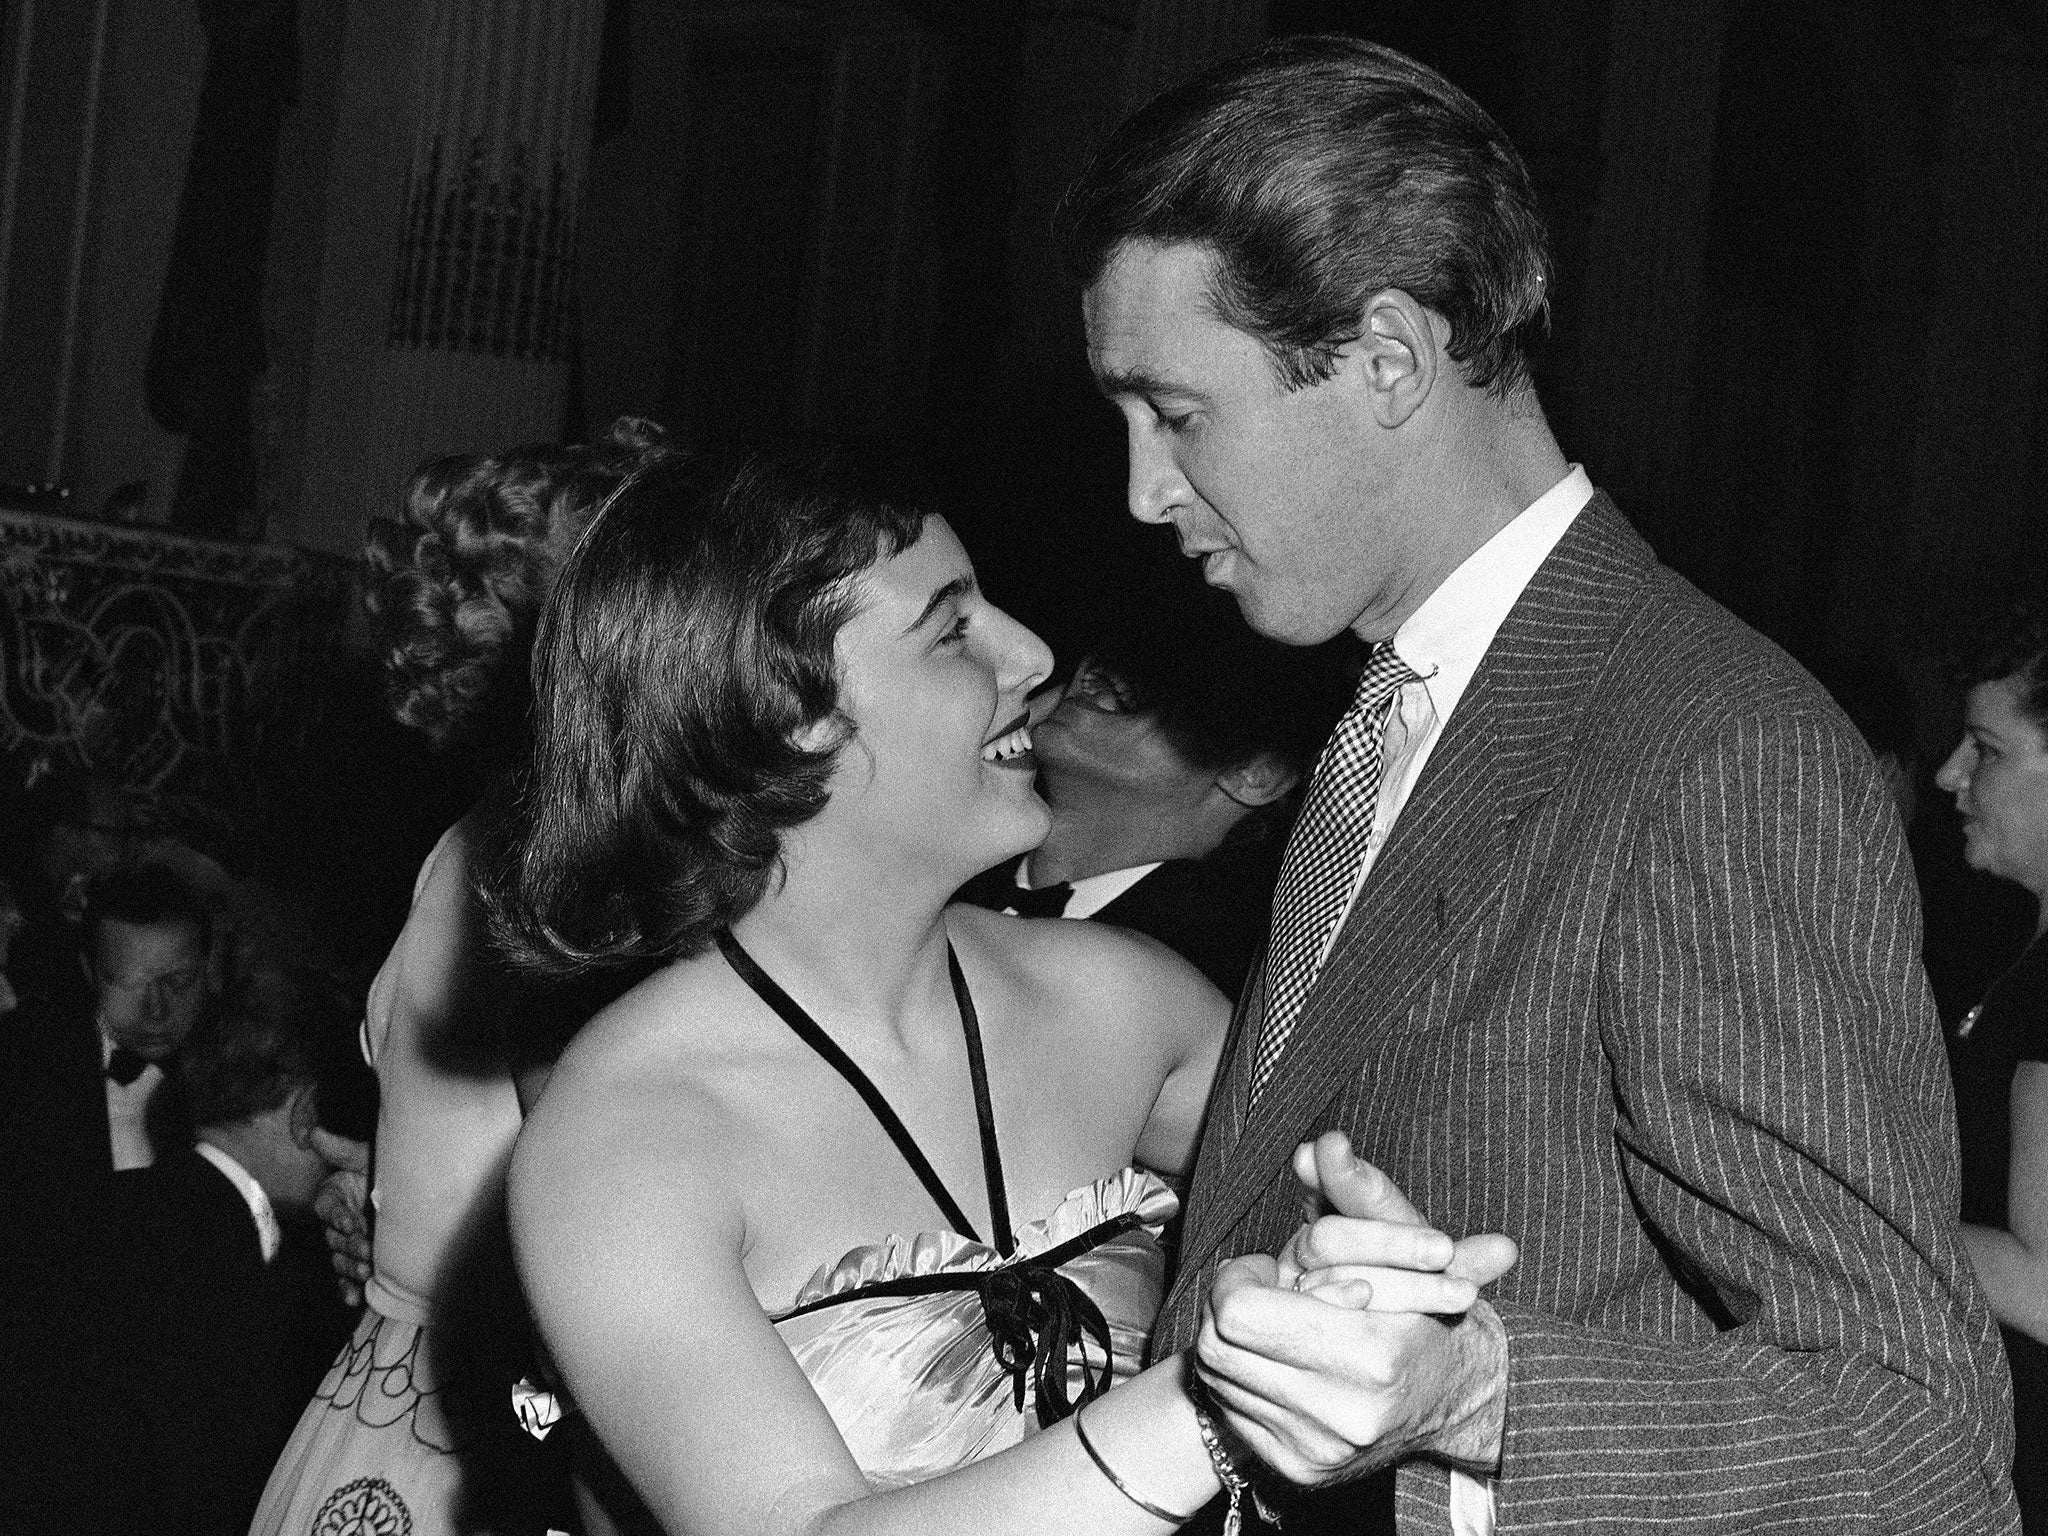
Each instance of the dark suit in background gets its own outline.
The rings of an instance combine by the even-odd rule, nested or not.
[[[1219,1263],[1281,1246],[1301,1219],[1289,1158],[1298,1142],[1338,1127],[1443,1231],[1506,1231],[1521,1259],[1489,1292],[1509,1337],[1509,1379],[1495,1530],[1624,1531],[1675,1520],[1705,1530],[2010,1531],[2012,1504],[1995,1477],[2008,1447],[2009,1397],[1993,1324],[1953,1236],[1958,1190],[1951,1098],[1917,946],[1918,914],[1895,817],[1863,747],[1817,684],[1656,560],[1606,498],[1595,497],[1524,590],[1452,716],[1323,967],[1266,1091],[1246,1113],[1263,986],[1255,977],[1233,1026],[1190,1196],[1181,1272],[1154,1339],[1160,1353],[1189,1344]],[[1448,1530],[1446,1471],[1421,1460],[1399,1469],[1402,1527]],[[1312,1500],[1305,1528],[1343,1530],[1341,1490]]]
[[[1227,996],[1235,999],[1266,941],[1281,849],[1270,841],[1248,840],[1226,844],[1202,859],[1165,861],[1087,918],[1153,937],[1193,964]],[[1021,859],[984,873],[962,889],[956,899],[997,911],[1004,910]]]
[[[100,1384],[117,1373],[123,1352],[101,1329],[103,1291],[120,1250],[120,1214],[141,1171],[113,1172],[101,1038],[91,1012],[91,994],[82,988],[28,1004],[0,1024],[0,1444],[21,1470],[7,1479],[15,1505],[0,1514],[0,1529],[93,1530],[81,1506],[107,1497],[98,1469],[78,1459],[80,1446],[103,1427]],[[177,1145],[187,1139],[178,1081],[168,1075],[150,1103],[151,1130],[160,1144]],[[72,1513],[49,1523],[27,1513],[29,1502]]]
[[[344,1338],[351,1320],[338,1299],[317,1228],[290,1222],[277,1256],[265,1263],[253,1213],[225,1172],[190,1148],[122,1180],[119,1255],[98,1295],[100,1327],[113,1347],[99,1355],[112,1366],[101,1383],[99,1434],[82,1450],[114,1496],[105,1501],[105,1530],[165,1536],[244,1536],[276,1458]]]

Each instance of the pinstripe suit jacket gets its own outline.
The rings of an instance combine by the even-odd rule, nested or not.
[[[1505,1231],[1521,1245],[1520,1263],[1490,1291],[1510,1341],[1504,1455],[1495,1488],[1498,1531],[2012,1531],[2009,1392],[1994,1325],[1953,1235],[1958,1193],[1953,1107],[1933,1010],[1918,960],[1918,911],[1901,839],[1865,749],[1818,687],[1783,655],[1663,566],[1601,494],[1567,532],[1501,627],[1382,851],[1256,1110],[1245,1110],[1262,977],[1255,972],[1232,1028],[1191,1190],[1180,1277],[1160,1319],[1160,1351],[1190,1342],[1216,1265],[1235,1254],[1275,1250],[1300,1221],[1289,1155],[1299,1141],[1338,1126],[1445,1231]],[[1403,1533],[1447,1530],[1445,1472],[1418,1461],[1401,1469],[1397,1507]]]

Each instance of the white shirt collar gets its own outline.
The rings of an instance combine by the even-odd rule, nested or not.
[[[1070,883],[1071,893],[1060,915],[1065,918],[1086,918],[1101,910],[1161,865],[1162,860],[1083,878]],[[1028,855],[1015,866],[1014,881],[1020,889],[1031,889],[1026,877],[1030,861]]]
[[[1424,679],[1439,718],[1447,720],[1499,628],[1528,583],[1594,493],[1584,467],[1572,465],[1566,476],[1508,523],[1453,571],[1406,620],[1393,638],[1397,655]]]
[[[282,1232],[269,1197],[259,1182],[232,1156],[211,1142],[200,1140],[195,1143],[195,1150],[221,1171],[233,1184],[247,1205],[258,1230],[262,1259],[267,1265],[275,1256],[282,1244]]]

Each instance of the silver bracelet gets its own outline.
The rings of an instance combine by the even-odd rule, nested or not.
[[[1206,1394],[1191,1394],[1199,1432],[1215,1473],[1227,1496],[1228,1504],[1222,1536],[1240,1536],[1243,1523],[1243,1503],[1248,1495],[1261,1520],[1276,1530],[1281,1527],[1280,1517],[1238,1469],[1223,1441],[1205,1400]]]
[[[1077,1439],[1094,1464],[1112,1486],[1130,1502],[1155,1518],[1177,1527],[1191,1519],[1194,1514],[1176,1514],[1150,1502],[1139,1495],[1113,1470],[1088,1437],[1082,1422],[1082,1414],[1078,1409],[1071,1417]]]

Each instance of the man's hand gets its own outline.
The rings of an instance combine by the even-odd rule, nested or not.
[[[1518,1255],[1513,1241],[1500,1234],[1479,1234],[1454,1241],[1433,1229],[1386,1174],[1355,1156],[1343,1131],[1332,1131],[1297,1147],[1293,1167],[1304,1192],[1304,1224],[1278,1253],[1277,1283],[1337,1304],[1381,1311],[1413,1310],[1453,1315],[1468,1310],[1481,1288],[1511,1269]]]
[[[313,1208],[322,1223],[342,1298],[351,1309],[363,1303],[363,1287],[372,1273],[371,1234],[367,1215],[369,1150],[367,1145],[315,1129],[321,1155],[335,1168],[319,1186]]]
[[[1469,1470],[1488,1471],[1499,1463],[1508,1357],[1504,1329],[1476,1291],[1512,1266],[1516,1250],[1505,1236],[1486,1235],[1457,1242],[1429,1227],[1387,1176],[1353,1157],[1345,1137],[1334,1132],[1298,1152],[1296,1168],[1306,1188],[1337,1211],[1302,1228],[1277,1259],[1253,1255],[1224,1265],[1211,1292],[1196,1349],[1197,1369],[1245,1447],[1291,1481],[1307,1486],[1347,1481],[1413,1455],[1426,1455]]]

